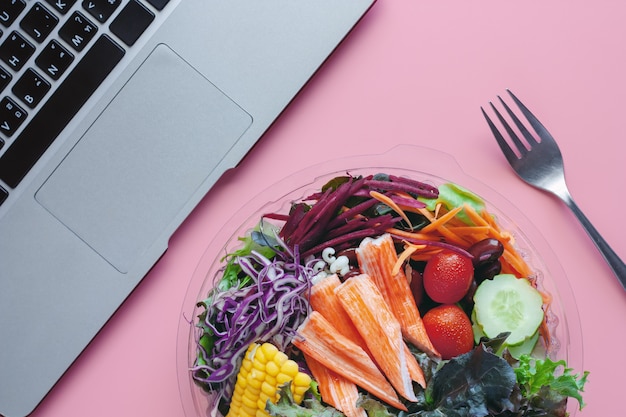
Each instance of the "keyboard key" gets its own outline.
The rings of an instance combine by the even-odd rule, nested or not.
[[[46,0],[47,3],[51,5],[54,9],[63,14],[66,14],[68,10],[72,7],[77,0]]]
[[[12,79],[12,75],[5,69],[2,67],[0,67],[0,92],[4,90]]]
[[[162,10],[169,2],[169,0],[147,0],[149,4],[150,4],[156,8],[158,10]]]
[[[12,136],[24,121],[27,116],[27,114],[14,100],[9,97],[4,97],[0,102],[0,131],[4,133],[8,137]]]
[[[15,188],[46,150],[54,141],[69,122],[123,57],[125,53],[124,49],[106,35],[102,35],[95,42],[55,91],[47,100],[29,123],[0,157],[0,177],[8,186]]]
[[[59,19],[39,2],[33,6],[20,22],[20,27],[36,41],[36,42],[41,43],[48,35],[58,23]]]
[[[120,4],[122,0],[83,0],[82,7],[97,20],[100,22],[104,22],[110,17]]]
[[[1,137],[0,140],[0,151],[4,145],[5,142],[4,141]]]
[[[32,68],[28,68],[15,84],[12,89],[13,93],[29,107],[34,108],[38,105],[41,100],[50,89],[51,84],[34,70]]]
[[[127,46],[132,46],[154,19],[155,15],[136,0],[131,0],[121,11],[113,21],[109,27],[111,31],[121,39]]]
[[[35,60],[36,65],[46,73],[50,77],[55,80],[59,79],[61,75],[65,72],[74,59],[74,56],[56,40],[51,40],[45,48]]]
[[[9,27],[17,17],[26,7],[26,2],[23,0],[0,0],[0,21],[5,27]]]
[[[0,206],[8,197],[8,193],[4,188],[0,187]]]
[[[25,63],[35,51],[35,47],[19,33],[15,31],[13,31],[0,46],[0,59],[16,71],[20,70]]]
[[[78,52],[82,51],[87,44],[95,35],[97,31],[97,27],[81,13],[77,11],[75,11],[67,22],[63,25],[59,31],[59,36]]]

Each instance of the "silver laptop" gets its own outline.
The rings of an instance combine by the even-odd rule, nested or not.
[[[374,0],[0,0],[0,307],[0,414],[6,417],[26,416],[33,410],[165,251],[171,235],[225,171],[236,166],[371,5]]]

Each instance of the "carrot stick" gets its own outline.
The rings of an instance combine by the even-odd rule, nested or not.
[[[395,228],[391,228],[386,231],[396,236],[404,238],[420,240],[421,241],[440,241],[442,237],[436,234],[428,233],[416,232],[412,232],[400,229]]]
[[[440,217],[436,219],[429,224],[420,230],[424,233],[431,231],[438,228],[442,225],[446,223],[456,216],[464,207],[459,206],[449,211]]]
[[[364,389],[380,399],[396,408],[407,411],[406,407],[402,404],[392,386],[364,350],[349,339],[339,333],[320,313],[314,310],[307,317],[297,330],[297,334],[292,343],[305,354],[313,358],[328,368]]]
[[[465,212],[470,220],[476,225],[479,226],[488,226],[489,224],[482,216],[478,214],[474,208],[468,204],[467,203],[464,207]]]
[[[489,233],[492,229],[488,226],[452,226],[447,229],[458,235],[471,235],[480,233],[485,234]]]
[[[365,238],[356,250],[357,259],[362,273],[368,274],[376,284],[382,294],[384,299],[391,308],[394,315],[400,323],[404,337],[421,350],[433,356],[440,356],[432,344],[426,332],[417,306],[410,289],[409,283],[401,267],[397,274],[391,274],[398,259],[391,235],[385,234],[375,239]]]
[[[459,236],[454,232],[442,224],[436,230],[450,243],[456,244],[461,247],[467,248],[470,245],[468,241]]]
[[[419,213],[421,214],[431,222],[435,220],[436,217],[434,216],[432,212],[431,212],[426,208],[421,208],[423,209],[418,209]]]
[[[345,310],[365,340],[376,362],[398,393],[405,398],[411,401],[417,401],[412,385],[412,381],[408,369],[406,351],[400,324],[394,316],[376,285],[368,275],[363,274],[349,278],[334,291]]]
[[[321,396],[324,401],[342,412],[348,417],[367,417],[367,414],[363,408],[355,406],[359,396],[358,390],[356,385],[335,372],[329,369],[319,362],[308,355],[304,355],[307,365],[318,385]]]

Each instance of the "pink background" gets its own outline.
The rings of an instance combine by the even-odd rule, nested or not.
[[[626,3],[616,0],[592,1],[450,1],[380,0],[237,170],[225,176],[172,238],[169,251],[34,413],[35,417],[80,416],[183,416],[176,370],[177,333],[188,283],[210,239],[236,210],[262,189],[304,167],[338,157],[383,152],[397,144],[413,144],[431,147],[453,155],[466,173],[498,191],[530,218],[551,246],[567,276],[579,310],[585,369],[591,372],[581,416],[623,415],[623,375],[626,370],[626,294],[573,216],[561,202],[522,183],[506,164],[479,110],[510,87],[530,107],[559,141],[565,161],[568,183],[575,200],[621,257],[626,259],[624,178],[626,75]]]

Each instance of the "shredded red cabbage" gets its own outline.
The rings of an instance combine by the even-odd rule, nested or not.
[[[195,381],[222,392],[222,396],[230,397],[241,358],[252,342],[271,342],[284,351],[289,346],[297,328],[306,317],[310,310],[308,299],[311,277],[316,273],[313,269],[313,263],[301,264],[296,250],[294,257],[290,252],[283,261],[280,256],[270,260],[254,250],[248,256],[240,256],[236,260],[244,273],[252,279],[252,283],[242,288],[234,287],[225,291],[214,291],[205,302],[198,303],[206,309],[200,318],[198,338],[207,333],[212,335],[212,347],[209,352],[198,342],[199,357],[192,371]]]

